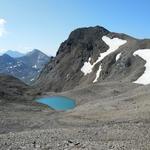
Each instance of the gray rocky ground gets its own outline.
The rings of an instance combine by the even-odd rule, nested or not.
[[[149,120],[150,108],[150,103],[149,99],[150,95],[149,86],[145,86],[129,83],[106,82],[97,84],[89,85],[86,87],[77,87],[73,90],[59,93],[45,93],[45,95],[59,95],[68,96],[76,100],[77,106],[75,109],[64,112],[57,112],[43,105],[24,103],[11,103],[0,106],[0,134],[0,149],[4,150],[9,149],[14,150],[19,149],[38,150],[43,149],[70,150],[74,149],[103,150],[111,149],[118,150],[127,150],[131,149],[140,150],[149,150],[150,146],[150,124]]]

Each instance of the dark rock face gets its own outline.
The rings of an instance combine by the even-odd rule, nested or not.
[[[1,74],[0,77],[0,102],[4,102],[6,103],[7,101],[11,102],[15,102],[19,101],[21,103],[23,101],[25,102],[26,101],[30,99],[30,98],[33,99],[30,96],[29,92],[27,91],[32,90],[29,87],[18,79],[8,75],[5,75]]]
[[[3,74],[11,75],[18,78],[26,83],[31,83],[36,79],[40,72],[43,68],[45,64],[49,61],[49,57],[38,50],[33,50],[33,51],[24,56],[17,58],[13,58],[10,56],[6,54],[0,56],[0,73],[5,73]]]
[[[127,81],[134,81],[144,72],[145,68],[144,69],[145,61],[141,58],[133,55],[134,52],[139,49],[143,49],[150,48],[150,40],[139,40],[124,34],[113,33],[109,31],[102,27],[96,26],[97,27],[81,28],[77,29],[72,32],[67,40],[63,42],[58,50],[56,57],[52,59],[45,67],[42,71],[38,79],[34,84],[42,89],[40,90],[53,91],[57,92],[62,91],[69,90],[79,85],[84,85],[92,83],[95,78],[100,65],[102,66],[100,75],[97,82],[112,80]],[[102,59],[100,62],[96,63],[89,74],[85,75],[81,70],[85,62],[88,62],[89,58],[91,58],[90,63],[92,64],[96,62],[99,56],[100,56],[110,48],[102,39],[103,36],[107,36],[111,39],[116,38],[127,41],[127,43],[119,47],[119,48]],[[120,59],[116,61],[116,55],[121,53]]]
[[[51,60],[45,67],[42,72],[37,82],[36,83],[40,84],[41,88],[45,90],[60,91],[64,88],[66,90],[76,86],[79,82],[83,74],[80,70],[80,69],[83,65],[85,61],[87,61],[90,56],[93,55],[94,60],[96,60],[100,52],[106,51],[108,47],[104,43],[101,39],[102,37],[103,36],[109,33],[109,31],[101,27],[97,27],[93,28],[92,27],[88,28],[84,28],[78,29],[72,32],[69,37],[66,41],[62,43],[57,53],[56,57]]]

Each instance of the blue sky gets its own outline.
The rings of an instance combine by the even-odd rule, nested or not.
[[[71,31],[78,27],[93,26],[99,25],[104,27],[111,31],[118,32],[123,32],[129,34],[138,38],[150,38],[150,0],[0,0],[0,50],[2,51],[8,49],[19,50],[17,51],[26,52],[32,49],[36,48],[41,50],[49,55],[55,55],[56,52],[61,42],[63,42],[68,36]]]

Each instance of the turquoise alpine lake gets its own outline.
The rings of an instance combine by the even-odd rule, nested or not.
[[[64,110],[73,109],[76,105],[74,100],[67,97],[61,96],[52,96],[48,97],[45,97],[37,99],[36,101],[40,103],[45,104],[52,108],[56,110]]]

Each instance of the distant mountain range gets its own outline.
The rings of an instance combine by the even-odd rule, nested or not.
[[[1,55],[6,54],[14,58],[18,58],[23,56],[26,55],[22,53],[17,51],[11,50],[9,50],[5,52],[0,54]]]
[[[25,55],[20,53],[16,51],[12,51],[10,50],[6,52],[6,53],[1,56],[0,57],[0,73],[7,74],[7,75],[11,75],[18,78],[26,83],[30,84],[31,83],[36,79],[40,72],[43,68],[45,64],[49,61],[50,58],[45,54],[39,50],[35,49],[34,50],[26,54]],[[20,56],[22,57],[19,57]]]

